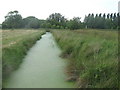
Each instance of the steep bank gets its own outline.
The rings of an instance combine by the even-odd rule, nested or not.
[[[108,31],[88,30],[69,31],[58,30],[54,31],[56,30],[52,31],[53,34],[60,47],[62,48],[63,52],[61,56],[69,59],[68,62],[69,62],[67,70],[67,72],[70,76],[70,77],[74,76],[77,77],[76,79],[78,87],[89,88],[117,88],[118,86],[118,36],[117,31]]]
[[[5,30],[1,33],[3,34],[2,37],[3,42],[2,47],[2,69],[3,79],[3,83],[10,74],[13,71],[17,69],[18,69],[19,66],[22,62],[22,60],[26,54],[26,53],[31,46],[39,39],[41,38],[41,35],[45,33],[45,31],[35,30],[12,30],[14,31],[9,30]]]

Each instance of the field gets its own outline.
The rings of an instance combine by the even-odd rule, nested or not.
[[[3,80],[9,76],[11,72],[17,69],[22,62],[22,60],[26,54],[26,53],[31,46],[39,39],[41,38],[40,36],[46,32],[42,30],[3,30],[2,33],[2,42],[3,40],[2,45],[2,60]]]
[[[63,57],[68,59],[68,63],[67,72],[70,78],[71,77],[76,77],[77,85],[78,87],[83,88],[111,88],[118,87],[118,33],[117,31],[113,31],[107,30],[108,31],[100,30],[77,30],[73,31],[65,30],[55,30],[53,31],[52,31],[55,38],[58,43],[58,44],[63,51],[64,52],[60,55]],[[72,78],[71,79],[72,81]]]
[[[67,73],[69,78],[68,81],[75,81],[78,88],[116,88],[119,86],[118,79],[118,33],[117,31],[107,30],[94,30],[88,29],[90,30],[83,29],[85,30],[51,30],[52,33],[55,38],[56,42],[57,42],[59,47],[61,48],[63,52],[62,51],[61,57],[66,58],[67,58],[68,64],[66,69],[66,73]],[[17,69],[22,62],[22,60],[26,54],[26,53],[31,46],[39,39],[41,35],[45,33],[45,30],[3,30],[2,35],[2,41],[3,39],[2,46],[2,56],[3,63],[2,61],[3,67],[3,79],[7,77],[13,71]]]

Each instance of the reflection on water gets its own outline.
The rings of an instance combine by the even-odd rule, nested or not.
[[[12,74],[6,86],[8,88],[71,88],[73,87],[73,83],[67,82],[65,80],[66,76],[64,72],[66,64],[65,65],[65,60],[64,60],[61,58],[59,56],[61,52],[59,48],[57,46],[51,33],[46,33],[46,34],[42,36],[41,40],[37,41],[37,43],[30,49],[28,53],[24,59],[23,63],[22,63],[20,68]]]

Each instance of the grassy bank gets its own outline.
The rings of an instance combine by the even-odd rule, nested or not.
[[[2,42],[3,40],[2,45],[2,62],[3,78],[3,83],[4,81],[10,74],[10,73],[18,68],[19,68],[19,67],[22,62],[22,60],[26,54],[26,53],[30,47],[32,47],[33,44],[39,39],[40,39],[40,36],[46,32],[42,30],[43,31],[39,30],[3,30],[2,35]]]
[[[84,88],[114,88],[118,87],[118,47],[118,36],[117,31],[108,31],[101,30],[103,31],[97,30],[78,30],[72,31],[66,30],[56,30],[52,31],[54,36],[60,47],[61,49],[62,47],[63,52],[61,56],[67,58],[68,58],[69,65],[68,63],[67,73],[68,73],[70,77],[76,77],[76,81],[77,87]]]

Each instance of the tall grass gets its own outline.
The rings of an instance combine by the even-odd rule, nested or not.
[[[26,53],[30,47],[32,47],[33,44],[39,39],[40,39],[41,35],[45,33],[45,31],[35,30],[37,31],[31,30],[26,30],[28,31],[22,30],[16,30],[12,31],[8,30],[4,30],[6,31],[3,31],[3,35],[2,40],[3,38],[2,55],[2,69],[3,73],[2,71],[3,77],[3,83],[4,85],[4,81],[8,79],[5,78],[8,78],[12,71],[13,71],[19,68],[19,67],[22,62],[22,60],[26,54]]]
[[[68,58],[68,62],[69,62],[67,71],[70,76],[77,76],[77,80],[76,81],[77,87],[84,88],[117,88],[118,86],[118,46],[118,36],[117,31],[110,31],[88,30],[79,30],[71,31],[67,30],[65,31],[56,30],[52,31],[54,36],[60,47],[61,49],[62,47],[63,52],[61,56],[67,58]]]

